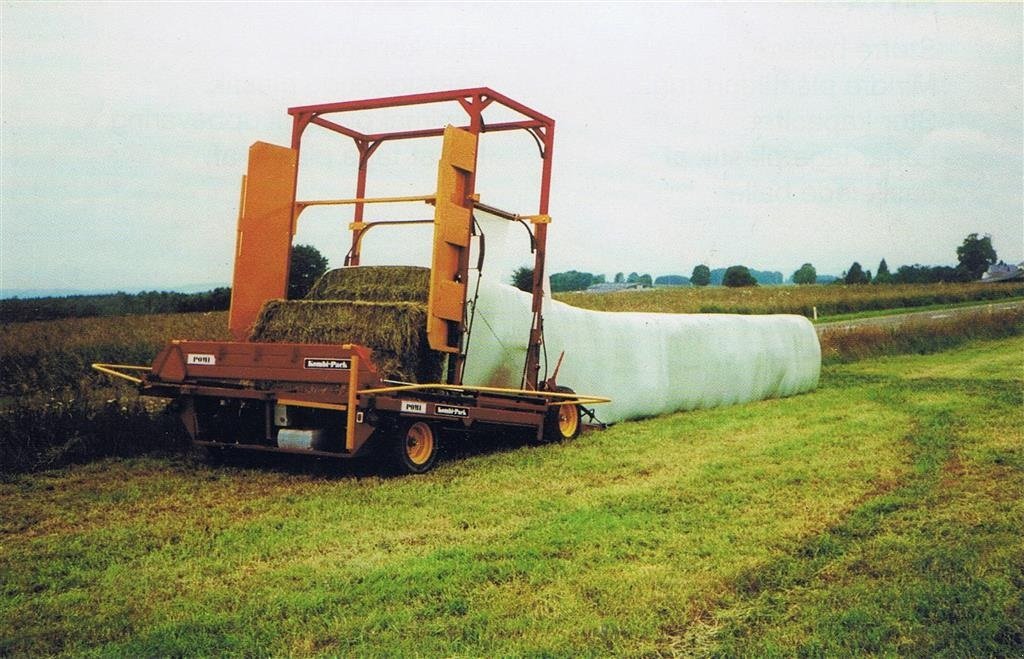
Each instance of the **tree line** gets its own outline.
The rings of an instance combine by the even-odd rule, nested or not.
[[[892,273],[883,257],[874,274],[855,261],[840,277],[818,274],[812,262],[805,263],[788,278],[794,284],[803,285],[820,283],[863,284],[906,284],[978,281],[989,266],[997,263],[997,255],[992,245],[990,236],[970,233],[956,250],[958,266],[903,265]],[[785,283],[784,274],[776,271],[760,271],[741,265],[712,269],[705,264],[696,265],[689,277],[677,274],[660,276],[652,280],[650,275],[615,273],[613,283],[635,283],[645,286],[699,286],[718,285],[734,287],[781,284]],[[553,293],[585,290],[594,284],[605,283],[605,275],[573,271],[552,274],[550,278]],[[515,272],[511,283],[528,292],[532,284],[532,268],[522,267]]]
[[[896,284],[949,283],[978,281],[989,267],[997,263],[998,256],[988,235],[980,236],[976,233],[970,233],[956,250],[958,264],[954,266],[930,266],[917,264],[900,266],[895,273],[891,273],[884,257],[880,262],[874,275],[868,270],[864,270],[859,262],[853,262],[848,270],[844,272],[841,281],[846,284],[856,285],[865,284]],[[794,283],[815,283],[797,281],[798,270],[794,275]],[[811,264],[804,264],[801,269],[807,268]]]
[[[109,294],[35,298],[13,298],[0,300],[0,319],[5,322],[37,321],[104,316],[220,311],[228,309],[230,302],[230,287],[220,287],[209,291],[190,294],[166,291],[148,291],[132,294],[121,292]]]
[[[713,285],[736,286],[748,286],[762,284],[784,284],[784,278],[781,272],[753,270],[744,266],[734,266],[727,268],[710,269],[707,265],[698,265],[694,269],[690,277],[679,275],[665,275],[654,278],[649,274],[642,274],[635,272],[627,274],[620,272],[615,274],[611,283],[618,284],[635,284],[641,287],[664,286],[702,286]],[[594,285],[607,283],[605,275],[572,270],[565,272],[555,273],[550,276],[551,292],[568,292],[585,290]],[[515,270],[511,278],[511,283],[521,290],[529,292],[532,288],[533,268],[524,266]]]
[[[12,298],[0,300],[0,322],[46,321],[66,318],[222,311],[229,309],[231,297],[231,287],[218,287],[209,291],[196,293],[182,293],[170,291],[148,291],[132,294],[121,292],[110,294],[80,295],[60,297]],[[296,244],[293,248],[288,290],[288,298],[295,299],[304,297],[314,283],[327,270],[328,262],[313,246]]]

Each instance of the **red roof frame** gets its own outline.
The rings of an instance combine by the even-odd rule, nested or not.
[[[458,102],[470,114],[471,120],[490,104],[495,102],[528,118],[527,120],[480,125],[480,132],[489,132],[505,130],[549,128],[554,126],[553,119],[487,87],[474,88],[322,104],[293,107],[288,110],[298,123],[313,123],[360,141],[366,142],[441,136],[444,126],[419,130],[375,133],[363,133],[326,119],[322,115],[355,111],[399,107],[449,102]]]
[[[303,133],[311,123],[353,139],[359,154],[356,199],[364,199],[369,159],[380,145],[389,141],[443,136],[444,126],[391,132],[365,133],[345,126],[324,116],[348,112],[441,103],[457,102],[469,116],[469,125],[460,127],[476,135],[483,133],[525,129],[537,142],[542,160],[538,209],[538,215],[548,216],[555,120],[487,87],[472,88],[292,107],[287,112],[293,117],[292,148],[299,152]],[[538,386],[540,346],[543,340],[542,306],[547,224],[542,222],[534,227],[535,262],[532,292],[534,317],[528,348],[527,364],[524,370],[524,386],[531,389]],[[526,119],[488,124],[483,120],[483,112],[494,102],[521,115]],[[353,231],[352,265],[358,265],[359,260],[357,231]],[[361,202],[354,205],[354,226],[362,222],[364,207]],[[471,180],[466,194],[473,194],[475,181]]]

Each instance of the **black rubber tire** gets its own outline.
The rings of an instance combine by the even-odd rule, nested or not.
[[[549,408],[544,425],[542,443],[551,443],[572,440],[579,436],[582,429],[582,420],[580,406],[576,404],[569,404]],[[575,393],[572,389],[558,385],[554,390],[559,393]]]
[[[436,464],[439,452],[439,435],[437,426],[422,420],[407,420],[398,424],[397,431],[392,438],[391,445],[391,453],[392,463],[399,472],[405,474],[422,474],[431,470]]]

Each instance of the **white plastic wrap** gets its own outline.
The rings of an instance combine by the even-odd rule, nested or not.
[[[675,314],[604,312],[585,310],[547,299],[544,310],[548,374],[565,351],[557,382],[581,393],[610,397],[613,402],[599,407],[598,416],[605,423],[665,414],[676,411],[727,405],[806,392],[817,387],[820,370],[820,348],[815,329],[805,317],[790,315]],[[482,278],[464,379],[468,385],[514,387],[520,385],[531,321],[531,296],[510,286]]]

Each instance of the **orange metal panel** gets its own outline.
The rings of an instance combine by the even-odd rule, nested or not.
[[[435,226],[428,307],[427,332],[431,349],[453,353],[460,352],[464,308],[466,299],[466,283],[472,216],[472,201],[466,197],[472,193],[472,178],[475,171],[478,135],[448,125],[444,132],[444,139],[439,167],[434,222]]]
[[[173,341],[155,359],[152,371],[154,382],[169,382],[233,380],[269,380],[306,383],[341,384],[349,382],[354,358],[358,357],[358,375],[363,386],[379,386],[381,381],[372,360],[370,350],[357,344],[317,344],[205,341]]]
[[[466,287],[462,284],[449,281],[439,281],[436,285],[433,309],[435,315],[440,318],[461,320],[462,318]]]
[[[234,339],[241,341],[246,339],[265,300],[286,297],[290,261],[291,243],[294,232],[293,216],[298,150],[256,141],[249,149],[248,173],[243,182],[242,202],[238,225],[231,305],[229,319],[229,329]]]

